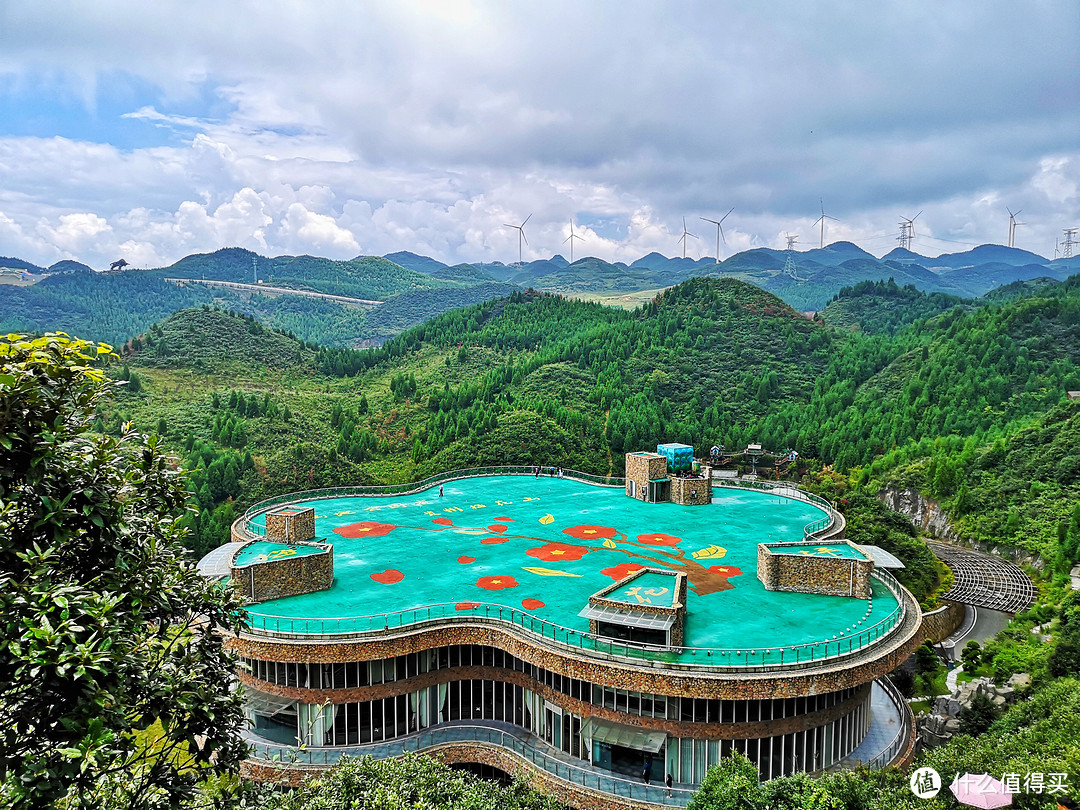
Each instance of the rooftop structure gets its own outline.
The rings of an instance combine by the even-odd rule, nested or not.
[[[249,630],[229,643],[245,660],[239,677],[246,690],[254,755],[245,768],[255,778],[278,778],[285,771],[328,765],[344,754],[385,756],[436,747],[451,761],[487,763],[508,771],[520,770],[572,807],[641,807],[641,802],[685,804],[710,764],[736,749],[755,761],[763,778],[830,767],[855,751],[867,734],[874,680],[899,665],[921,641],[918,605],[887,572],[871,571],[868,594],[853,597],[769,590],[751,572],[762,543],[801,543],[812,530],[814,548],[849,547],[828,535],[834,524],[828,505],[791,489],[792,497],[727,487],[705,508],[625,498],[623,486],[597,486],[569,479],[504,475],[450,480],[413,492],[377,497],[331,492],[296,496],[286,509],[313,509],[314,534],[332,548],[333,582],[326,590],[252,603]],[[273,552],[262,533],[276,518],[256,507],[233,526],[234,540],[251,543],[233,554],[234,561],[268,562]],[[672,799],[640,782],[645,761],[658,784],[670,773],[677,785]],[[900,739],[883,762],[907,751]],[[319,554],[284,556],[296,563]],[[833,562],[831,555],[796,559]]]

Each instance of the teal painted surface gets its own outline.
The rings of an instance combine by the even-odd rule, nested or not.
[[[238,554],[233,564],[238,568],[252,563],[306,556],[320,553],[324,550],[311,546],[286,544],[264,541],[258,541],[245,546]]]
[[[813,504],[754,491],[718,491],[716,503],[705,507],[686,507],[671,503],[647,504],[627,498],[622,491],[550,477],[507,476],[473,478],[445,483],[441,499],[437,487],[410,496],[356,497],[313,501],[317,534],[335,546],[335,582],[330,591],[269,601],[250,609],[254,624],[291,632],[362,632],[443,615],[503,612],[510,621],[530,627],[529,616],[571,629],[555,637],[573,645],[591,643],[575,634],[587,632],[587,621],[577,616],[590,596],[641,565],[688,572],[686,646],[755,649],[753,663],[772,659],[774,647],[818,643],[817,657],[867,643],[859,634],[887,617],[898,603],[886,587],[875,580],[872,609],[867,601],[849,598],[766,591],[756,577],[757,543],[801,541],[803,525],[825,514]],[[725,577],[729,588],[705,593],[695,591],[694,573]],[[395,613],[388,619],[336,619]],[[536,621],[535,630],[552,638],[552,629]],[[748,656],[723,663],[741,664]]]
[[[825,557],[865,560],[869,559],[863,552],[845,543],[822,543],[824,544],[782,548],[771,548],[770,551],[775,554],[782,555]]]

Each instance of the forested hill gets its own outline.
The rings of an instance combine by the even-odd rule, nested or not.
[[[142,381],[141,391],[122,395],[115,414],[103,414],[102,423],[114,428],[129,417],[152,429],[164,418],[166,435],[208,442],[239,435],[260,451],[230,490],[210,486],[211,507],[226,495],[243,503],[288,489],[366,481],[411,481],[440,470],[485,464],[551,464],[600,473],[621,473],[624,453],[669,441],[740,448],[757,441],[774,451],[797,450],[803,457],[847,473],[899,448],[907,453],[895,463],[914,463],[946,447],[969,455],[1041,417],[1080,387],[1080,291],[1076,279],[1015,300],[949,309],[891,333],[869,334],[808,319],[765,291],[732,279],[693,279],[663,293],[643,308],[630,312],[529,290],[441,315],[371,350],[321,348],[264,329],[249,318],[195,309],[149,330],[125,360]],[[221,410],[234,388],[261,405],[241,412]],[[206,449],[204,467],[216,458]]]

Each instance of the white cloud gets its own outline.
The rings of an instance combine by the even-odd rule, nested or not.
[[[5,7],[4,49],[0,49],[0,95],[31,87],[82,99],[90,119],[102,112],[101,100],[130,91],[133,100],[108,126],[160,133],[155,146],[114,146],[107,135],[10,134],[0,122],[0,250],[43,263],[70,255],[96,265],[123,255],[165,264],[189,253],[237,243],[264,252],[382,253],[409,249],[447,261],[517,260],[517,234],[502,225],[531,215],[526,259],[563,251],[568,219],[584,223],[575,254],[630,261],[651,250],[678,256],[682,217],[699,237],[687,246],[693,257],[715,253],[715,231],[698,216],[717,217],[734,204],[723,254],[762,245],[783,247],[783,233],[799,233],[801,246],[817,245],[818,198],[840,222],[829,222],[827,240],[849,239],[880,255],[895,246],[898,218],[924,209],[917,248],[926,253],[963,249],[959,242],[1005,241],[1008,206],[1025,210],[1017,245],[1048,253],[1060,228],[1080,223],[1080,151],[1080,68],[1071,49],[1080,24],[1073,6],[1054,1],[1022,8],[992,0],[977,7],[916,9],[901,1],[867,4],[844,0],[820,8],[779,0],[754,5],[690,2],[679,7],[552,2],[530,6],[468,0],[355,3],[333,0],[318,5],[191,2],[148,5],[118,0],[93,6],[20,4]]]

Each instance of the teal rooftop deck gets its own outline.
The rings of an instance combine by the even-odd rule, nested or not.
[[[673,664],[765,667],[843,655],[877,641],[901,621],[899,589],[888,574],[874,576],[872,600],[766,591],[754,575],[758,542],[800,542],[806,524],[823,519],[823,509],[804,501],[748,490],[723,489],[705,511],[670,503],[644,504],[625,497],[622,490],[543,476],[491,476],[455,480],[418,493],[380,497],[358,496],[294,502],[316,508],[316,534],[335,547],[335,582],[328,591],[265,602],[248,608],[254,632],[315,636],[377,633],[427,622],[481,617],[509,622],[564,645]],[[590,595],[645,567],[685,573],[688,581],[685,647],[672,650],[639,648],[588,635],[587,621],[577,616]]]

